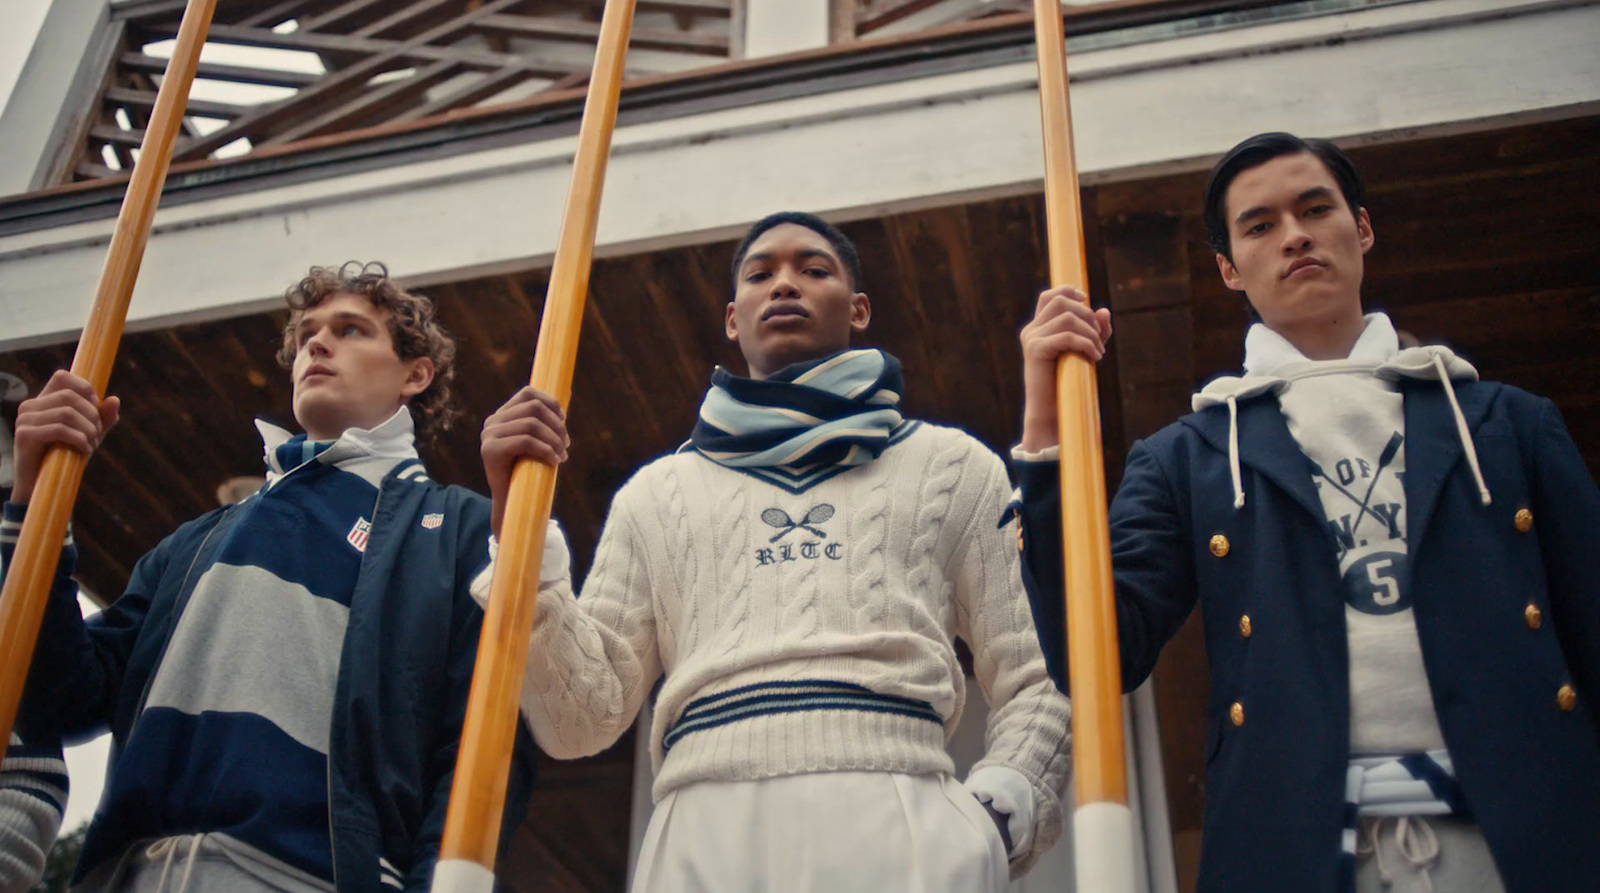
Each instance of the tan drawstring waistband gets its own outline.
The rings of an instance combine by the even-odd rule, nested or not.
[[[1424,891],[1432,891],[1430,869],[1438,861],[1440,850],[1437,835],[1432,826],[1425,818],[1402,816],[1367,819],[1362,824],[1362,841],[1357,848],[1357,856],[1373,855],[1381,880],[1388,886],[1394,879],[1391,870],[1385,863],[1380,839],[1385,822],[1392,822],[1394,844],[1404,861],[1416,870]],[[1366,839],[1371,841],[1370,850],[1364,846]]]
[[[1459,439],[1478,488],[1481,501],[1484,506],[1491,505],[1491,495],[1486,485],[1471,436],[1440,353],[1433,352],[1431,361],[1438,372],[1445,392],[1452,409]]]
[[[182,877],[175,893],[186,893],[197,856],[205,834],[171,836],[155,841],[146,848],[145,856],[152,863],[158,860],[164,862],[156,893],[167,893],[167,886],[174,858],[181,842],[188,840],[189,844]]]

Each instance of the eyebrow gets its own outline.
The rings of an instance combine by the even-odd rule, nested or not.
[[[370,318],[362,314],[346,311],[342,311],[333,315],[327,319],[328,324],[348,321],[358,321],[371,323]],[[306,330],[309,326],[319,322],[311,317],[314,309],[305,313],[297,323],[295,329],[297,334]]]
[[[817,258],[825,260],[836,266],[841,262],[830,252],[820,249],[810,248],[812,249],[802,249],[796,252],[797,256],[803,259],[810,259]],[[741,265],[741,270],[752,261],[773,261],[776,257],[770,253],[763,252],[747,255]]]
[[[1296,197],[1295,204],[1300,204],[1318,198],[1330,198],[1333,194],[1333,190],[1326,186],[1317,186],[1305,190]],[[1233,222],[1237,225],[1271,212],[1269,208],[1265,206],[1257,206],[1246,210],[1238,215]]]

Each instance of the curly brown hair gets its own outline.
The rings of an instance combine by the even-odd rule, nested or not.
[[[460,412],[451,404],[451,385],[454,375],[455,341],[437,321],[433,302],[425,296],[407,292],[389,277],[385,264],[350,261],[338,267],[311,267],[309,274],[287,290],[284,297],[290,312],[276,360],[284,369],[291,369],[298,350],[296,327],[303,313],[336,296],[346,294],[363,297],[375,307],[387,312],[388,328],[396,353],[403,361],[425,356],[433,362],[434,374],[429,387],[408,401],[420,435],[429,440],[448,429]]]

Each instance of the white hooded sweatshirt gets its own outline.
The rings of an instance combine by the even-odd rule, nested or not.
[[[1441,346],[1400,350],[1397,335],[1386,314],[1367,314],[1364,331],[1346,360],[1310,361],[1285,338],[1259,323],[1246,334],[1245,376],[1214,380],[1193,399],[1195,410],[1226,403],[1235,417],[1230,439],[1236,507],[1244,503],[1237,453],[1236,402],[1268,391],[1276,394],[1289,431],[1305,454],[1321,501],[1342,577],[1349,642],[1351,756],[1439,751],[1445,749],[1422,660],[1407,566],[1404,411],[1398,382],[1402,377],[1443,381],[1477,378],[1476,369]],[[1476,456],[1457,410],[1458,426],[1470,465],[1477,474]],[[1478,473],[1480,493],[1486,504],[1489,497]]]

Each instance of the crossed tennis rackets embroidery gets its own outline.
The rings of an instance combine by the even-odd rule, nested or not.
[[[828,540],[828,534],[819,526],[835,516],[835,507],[829,504],[820,503],[812,506],[797,520],[781,508],[774,507],[763,510],[760,515],[762,522],[778,530],[767,541],[777,546],[769,548],[757,548],[756,557],[759,566],[802,560],[842,559],[843,543],[837,542],[824,544],[816,540]],[[797,531],[801,534],[790,541],[779,544],[780,540]],[[806,540],[804,535],[810,535],[814,540]]]
[[[811,525],[824,523],[832,517],[836,511],[831,504],[817,504],[809,509],[799,521],[792,520],[786,511],[779,508],[768,508],[761,513],[762,521],[775,528],[780,528],[779,532],[770,538],[768,542],[775,542],[796,530],[802,530],[821,538],[827,538],[827,533]]]

